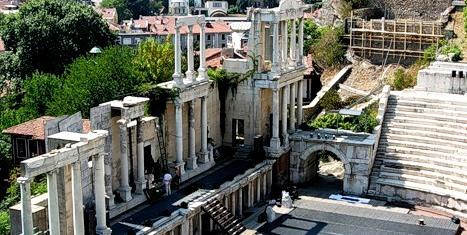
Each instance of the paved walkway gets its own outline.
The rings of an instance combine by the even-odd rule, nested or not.
[[[289,214],[281,217],[272,223],[265,225],[258,229],[258,233],[262,234],[313,235],[311,234],[332,235],[362,235],[366,234],[371,235],[397,235],[413,234],[426,235],[455,235],[459,225],[454,224],[448,219],[436,218],[424,216],[408,214],[398,208],[389,208],[381,206],[367,205],[361,205],[304,196],[295,202],[296,209]],[[422,226],[416,225],[419,218],[424,219],[426,225]]]
[[[236,176],[243,173],[248,169],[254,166],[253,162],[245,160],[235,159],[219,165],[197,177],[194,179],[182,184],[179,190],[173,193],[170,197],[166,197],[155,203],[150,205],[146,203],[136,208],[135,209],[115,218],[111,223],[112,235],[126,235],[129,229],[130,228],[117,222],[126,222],[134,224],[146,225],[150,227],[152,223],[164,216],[167,216],[179,208],[173,204],[185,197],[197,189],[208,189],[206,190],[217,189],[223,183],[231,180]]]

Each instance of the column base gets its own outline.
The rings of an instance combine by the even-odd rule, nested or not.
[[[144,191],[142,190],[146,189],[146,182],[147,184],[146,180],[142,180],[144,181],[135,181],[136,188],[135,191],[136,194],[140,194],[140,195],[144,194]]]
[[[132,187],[120,187],[119,190],[120,197],[126,202],[130,201],[131,199],[132,201],[131,188]]]
[[[203,153],[201,153],[201,157],[199,158],[197,159],[199,159],[199,163],[204,164],[209,162],[210,161],[209,157],[209,153],[207,151]]]
[[[109,228],[106,227],[102,228],[96,228],[96,234],[101,235],[110,235],[112,234],[112,230]]]
[[[115,206],[115,195],[112,194],[108,195],[110,194],[106,194],[106,203],[107,207],[109,210],[114,208]]]
[[[289,135],[287,134],[283,134],[283,144],[281,145],[287,146],[289,143]]]
[[[191,170],[198,168],[197,161],[197,157],[192,157],[188,158],[187,164],[187,168],[189,169],[193,169]]]
[[[271,151],[276,152],[278,152],[280,148],[280,139],[276,137],[274,138],[275,137],[271,138],[270,143],[270,147]]]
[[[176,173],[178,171],[180,175],[180,176],[185,174],[185,162],[179,162],[181,163],[176,162],[178,163],[172,163],[170,167],[174,169]]]

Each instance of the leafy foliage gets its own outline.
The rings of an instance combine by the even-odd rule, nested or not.
[[[401,90],[415,86],[416,82],[416,77],[408,73],[402,69],[398,69],[394,74],[394,80],[392,85],[391,83],[392,88],[396,90]]]
[[[164,43],[160,43],[152,38],[147,39],[138,46],[135,57],[134,62],[136,70],[136,75],[140,81],[144,83],[155,84],[170,81],[174,72],[175,60],[174,48],[169,37]]]
[[[311,50],[312,45],[316,43],[321,36],[321,32],[319,29],[319,27],[314,21],[310,20],[306,20],[304,23],[304,29],[303,27],[304,37],[304,50],[305,54],[307,54],[312,51]]]
[[[376,117],[377,115],[377,103],[374,103],[365,109],[360,116],[356,117],[354,116],[350,116],[342,115],[334,113],[329,113],[321,116],[316,119],[308,124],[312,129],[323,128],[336,128],[358,132],[362,132],[371,133],[378,124]]]
[[[56,116],[75,113],[81,111],[84,116],[88,116],[90,108],[94,107],[101,103],[120,98],[135,92],[136,87],[140,84],[135,75],[135,65],[133,62],[134,53],[133,49],[119,46],[116,46],[105,49],[101,55],[82,57],[76,60],[68,67],[62,87],[58,91],[53,94],[51,102],[47,104],[48,108],[47,113]]]
[[[340,28],[323,27],[321,32],[321,36],[315,44],[311,48],[314,60],[323,68],[327,68],[336,66],[342,63],[344,58],[345,53],[345,49],[343,44],[341,40],[341,36],[343,35],[343,30]]]
[[[341,108],[343,105],[343,103],[341,99],[339,94],[336,89],[330,89],[329,91],[325,93],[325,94],[321,99],[319,104],[323,109],[328,111],[333,110],[335,110]]]
[[[11,14],[7,16],[0,28],[0,36],[4,40],[6,49],[15,53],[19,60],[19,64],[23,70],[25,75],[31,74],[35,71],[57,74],[62,73],[67,64],[68,64],[76,58],[87,53],[92,47],[97,46],[104,47],[114,43],[116,37],[110,31],[108,26],[96,12],[89,6],[75,1],[59,0],[31,0],[22,5],[17,14]]]

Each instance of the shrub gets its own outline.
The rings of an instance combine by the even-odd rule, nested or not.
[[[340,64],[344,61],[345,52],[346,52],[343,44],[341,40],[341,36],[343,35],[343,30],[340,28],[325,27],[321,29],[321,36],[317,42],[313,45],[311,50],[313,55],[314,61],[316,61],[318,65],[325,68],[334,67]]]
[[[339,109],[341,108],[343,103],[342,102],[338,92],[334,89],[331,89],[324,95],[320,101],[320,105],[323,109],[328,111],[333,110]]]
[[[4,210],[0,211],[0,235],[6,235],[10,234],[10,230],[11,228],[10,224],[9,211],[7,210]]]
[[[416,82],[416,77],[407,73],[402,69],[398,69],[394,74],[394,80],[392,85],[390,86],[396,90],[401,90],[415,86]]]

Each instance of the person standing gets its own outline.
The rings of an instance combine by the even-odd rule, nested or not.
[[[166,194],[167,196],[171,195],[171,185],[172,177],[170,173],[166,173],[163,177],[163,181],[165,186]]]

